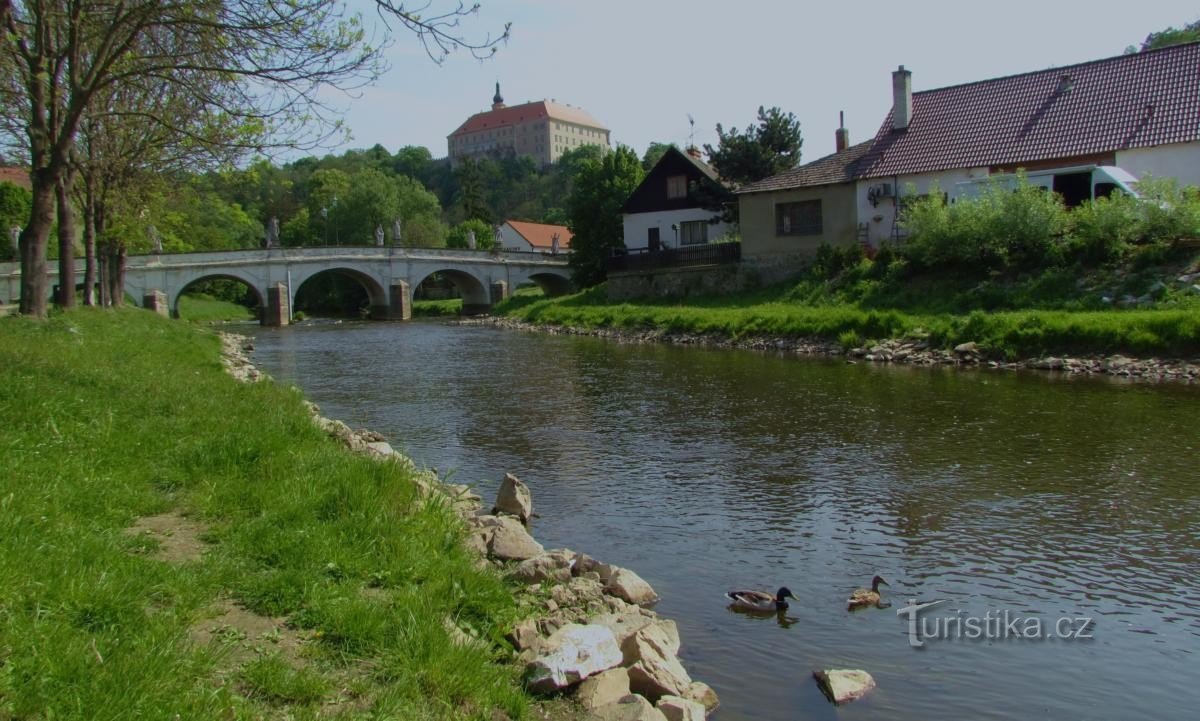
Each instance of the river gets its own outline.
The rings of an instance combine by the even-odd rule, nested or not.
[[[817,719],[1113,719],[1193,717],[1200,706],[1200,467],[1200,387],[993,371],[855,364],[737,351],[621,344],[609,341],[425,322],[323,324],[256,330],[256,362],[279,380],[297,384],[328,416],[380,431],[401,451],[491,499],[504,472],[511,471],[531,486],[538,515],[532,532],[547,548],[567,547],[637,571],[663,596],[656,610],[679,623],[683,660],[693,677],[713,685],[722,700],[718,721]],[[864,668],[879,687],[860,701],[836,709],[824,699],[810,675],[819,668]],[[772,590],[787,585],[798,597],[784,617],[757,617],[729,611],[722,592],[743,587]],[[892,607],[847,613],[844,599],[878,572],[891,584],[882,588]],[[908,601],[944,601],[909,624]]]

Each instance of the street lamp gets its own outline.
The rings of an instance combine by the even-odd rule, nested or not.
[[[325,241],[323,245],[328,246],[329,226],[328,219],[329,211],[328,206],[322,206],[320,212],[323,219]]]
[[[333,213],[333,223],[335,239],[335,245],[340,245],[340,241],[336,219],[336,209],[338,200],[335,194],[332,198],[331,202]]]

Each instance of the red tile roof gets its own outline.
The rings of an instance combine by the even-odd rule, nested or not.
[[[24,168],[9,166],[4,166],[0,168],[0,182],[9,182],[20,187],[31,189],[31,181],[29,171]]]
[[[510,126],[531,120],[549,118],[602,129],[607,129],[581,108],[543,100],[483,112],[473,115],[454,131],[451,136]]]
[[[507,223],[512,227],[535,248],[548,250],[552,248],[554,234],[559,235],[559,250],[569,249],[573,234],[566,226],[535,223],[522,221],[508,220]]]
[[[907,130],[893,131],[891,113],[884,121],[868,154],[859,162],[858,177],[879,177],[973,167],[985,167],[1098,154],[1119,150],[1200,140],[1200,43],[1191,43],[1067,66],[914,93],[911,121]]]

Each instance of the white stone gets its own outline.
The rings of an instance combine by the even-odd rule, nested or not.
[[[657,602],[659,597],[652,587],[632,570],[616,567],[605,583],[605,591],[628,602],[643,606],[648,606]]]
[[[586,679],[580,683],[575,694],[576,701],[584,708],[590,710],[612,703],[616,702],[630,694],[629,678],[627,670],[621,667],[617,667],[602,672]]]
[[[651,612],[641,612],[642,610],[636,607],[631,607],[633,612],[625,613],[613,613],[600,615],[590,619],[590,623],[602,625],[610,629],[613,633],[619,645],[624,649],[627,640],[640,630],[653,623],[655,619]]]
[[[523,561],[518,566],[513,574],[520,580],[527,583],[538,583],[547,579],[559,582],[565,582],[571,580],[571,568],[574,556],[572,552],[560,549],[548,551]]]
[[[497,497],[493,513],[503,513],[517,517],[523,522],[527,522],[532,514],[532,504],[531,493],[528,486],[511,473],[506,473],[497,492]]]
[[[622,654],[611,631],[603,626],[570,624],[554,632],[545,642],[542,653],[527,666],[529,686],[538,692],[551,692],[574,684],[586,678],[621,664]]]
[[[678,648],[678,634],[672,632],[673,622],[659,622],[646,627],[629,638],[622,649],[624,662],[629,664],[630,685],[633,691],[654,700],[666,695],[685,696],[693,680],[676,656]]]
[[[595,709],[585,717],[584,721],[666,721],[666,717],[646,699],[640,696],[632,694],[620,700]]]
[[[479,517],[483,519],[493,519],[485,523],[484,528],[492,531],[488,548],[490,555],[503,560],[514,560],[521,561],[538,555],[544,552],[544,548],[531,536],[520,521],[511,517],[492,517]]]
[[[847,703],[859,699],[876,686],[875,681],[868,672],[862,670],[842,669],[831,669],[822,671],[814,671],[813,674],[825,695],[835,704]]]
[[[677,696],[667,696],[660,698],[656,705],[657,709],[663,713],[667,721],[705,721],[706,713],[705,707],[700,703]]]
[[[693,681],[684,694],[684,698],[700,703],[705,709],[709,713],[713,712],[719,705],[719,698],[713,689],[705,683],[698,681]]]

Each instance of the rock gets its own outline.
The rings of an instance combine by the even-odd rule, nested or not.
[[[632,662],[629,671],[631,690],[655,701],[665,695],[684,696],[693,681],[676,656],[678,649],[678,634],[674,630],[674,622],[659,622],[646,627],[627,640],[622,649],[626,664]]]
[[[397,454],[387,441],[372,441],[365,443],[365,449],[370,454],[382,458],[388,458]]]
[[[608,704],[614,703],[630,694],[629,678],[627,670],[621,667],[617,667],[602,672],[586,679],[579,685],[575,695],[577,702],[585,709],[592,710]]]
[[[597,708],[584,718],[584,721],[666,721],[665,717],[662,712],[652,706],[647,699],[632,694],[616,702]]]
[[[713,689],[705,683],[698,681],[693,681],[683,695],[684,698],[699,703],[710,713],[716,710],[719,705],[719,698]]]
[[[643,612],[639,607],[633,607],[633,613],[622,613],[618,612],[596,616],[590,619],[590,623],[606,626],[613,634],[623,651],[627,640],[640,630],[655,622],[655,616],[643,614],[653,612]]]
[[[476,522],[481,527],[481,531],[486,534],[490,533],[488,544],[488,554],[497,559],[522,561],[543,553],[544,549],[528,532],[520,521],[512,517],[500,516],[479,516]]]
[[[813,675],[829,700],[835,704],[843,704],[859,699],[876,686],[875,681],[868,672],[861,670],[839,669],[832,669],[821,671],[814,671]]]
[[[602,583],[607,583],[617,567],[597,561],[589,556],[581,553],[576,556],[575,563],[572,569],[573,576],[580,576],[590,573],[596,573]]]
[[[546,552],[525,560],[520,563],[514,573],[517,578],[527,583],[539,583],[545,580],[551,580],[557,582],[565,582],[571,580],[574,561],[574,555],[571,551],[560,549]]]
[[[643,606],[652,605],[658,601],[659,597],[652,587],[633,571],[625,568],[614,567],[613,571],[605,583],[604,591],[628,602]]]
[[[556,631],[545,641],[542,653],[527,665],[527,676],[530,688],[540,692],[551,692],[574,684],[586,678],[621,664],[622,654],[611,631],[604,626],[570,624]]]
[[[492,510],[493,515],[501,513],[517,517],[524,523],[527,523],[532,514],[532,504],[531,493],[528,487],[511,473],[506,473],[497,492],[496,504]]]
[[[706,711],[705,707],[700,703],[677,696],[664,696],[656,703],[656,708],[662,712],[667,721],[705,721]]]
[[[976,342],[973,341],[960,344],[954,347],[954,352],[961,355],[976,354],[978,353],[978,347]]]
[[[536,621],[532,619],[524,619],[516,624],[505,637],[519,652],[534,647],[541,640]]]

